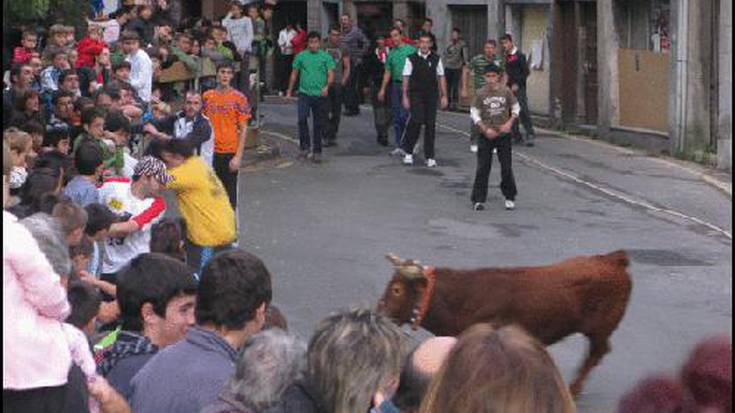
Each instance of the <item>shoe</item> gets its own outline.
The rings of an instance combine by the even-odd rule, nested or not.
[[[403,162],[404,165],[413,165],[413,155],[409,154],[405,154],[402,162]]]
[[[485,209],[484,204],[482,203],[476,202],[478,203],[474,203],[473,209],[476,211],[481,211]]]
[[[511,210],[515,209],[515,205],[514,201],[506,199],[505,202],[505,209],[507,210]]]
[[[493,149],[492,153],[497,154],[497,148],[493,148]]]
[[[279,91],[278,94],[279,97],[283,97],[284,95],[285,94],[281,91]]]
[[[395,148],[394,150],[390,152],[390,155],[393,156],[402,156],[406,155],[405,151],[403,149],[399,148]]]
[[[433,159],[430,158],[426,160],[426,166],[430,168],[437,167],[437,162]]]
[[[474,144],[471,144],[470,147],[470,151],[473,153],[477,153],[478,151],[478,145]]]
[[[321,155],[321,153],[313,153],[311,157],[312,162],[318,164],[322,162]]]

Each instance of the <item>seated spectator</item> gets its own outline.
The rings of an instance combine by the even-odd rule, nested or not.
[[[26,159],[29,166],[33,167],[38,156],[42,151],[44,137],[46,130],[42,123],[43,122],[37,122],[32,120],[24,124],[20,127],[21,130],[31,135],[32,141],[32,147],[33,153],[28,155]]]
[[[99,353],[99,370],[118,391],[128,400],[132,394],[131,380],[142,367],[161,349],[175,343],[183,338],[194,321],[194,311],[196,286],[190,270],[182,263],[160,254],[148,253],[135,258],[118,273],[117,297],[123,329],[117,334],[116,342]]]
[[[24,125],[30,122],[45,123],[45,117],[41,110],[40,93],[30,88],[16,94],[13,111],[9,125],[10,126],[22,127]]]
[[[104,112],[96,108],[92,107],[85,110],[82,114],[82,121],[84,132],[74,139],[73,151],[76,158],[76,153],[77,149],[86,144],[92,144],[97,146],[102,154],[102,170],[111,170],[113,175],[121,175],[124,166],[123,147],[121,143],[126,144],[127,140],[120,142],[109,138],[117,135],[106,134],[106,125],[110,127],[107,130],[112,129],[118,129],[118,119],[114,119],[121,116],[111,111],[106,117]]]
[[[307,365],[304,379],[289,389],[281,402],[274,408],[274,412],[331,412],[340,413],[365,412],[376,407],[382,412],[394,411],[388,398],[395,390],[398,385],[403,348],[404,333],[389,319],[369,310],[355,310],[330,316],[320,322],[309,344],[307,354]]]
[[[4,104],[12,109],[17,96],[24,91],[29,89],[33,89],[32,85],[34,80],[33,69],[29,64],[16,64],[11,67],[10,72],[10,86],[3,91],[3,98]]]
[[[93,68],[95,65],[95,59],[107,46],[103,39],[103,31],[101,27],[97,25],[89,25],[87,31],[87,35],[78,42],[77,46],[78,58],[75,67],[79,68],[82,67]]]
[[[112,65],[112,73],[113,79],[120,82],[129,83],[130,81],[130,76],[131,66],[130,62],[126,61],[122,61]]]
[[[70,152],[71,145],[69,132],[69,128],[55,128],[53,129],[49,129],[44,136],[42,146],[42,153],[57,152],[65,155]]]
[[[60,52],[67,52],[66,45],[67,39],[64,26],[60,24],[54,24],[49,28],[48,35],[48,42],[42,53],[42,60],[45,62],[53,62],[55,53]]]
[[[438,371],[456,342],[455,337],[435,337],[426,340],[409,354],[401,372],[399,386],[392,400],[396,407],[403,413],[417,413],[428,389],[431,380]]]
[[[63,50],[58,50],[51,55],[51,65],[42,70],[40,75],[41,85],[41,92],[47,107],[51,103],[55,92],[59,90],[59,78],[64,71],[71,69],[68,59],[67,51]]]
[[[151,6],[145,4],[138,7],[137,16],[127,24],[126,29],[136,33],[142,43],[143,47],[153,43],[155,32],[155,25],[152,20],[153,14],[153,10]],[[121,41],[126,41],[122,37]]]
[[[72,120],[74,109],[74,102],[75,96],[73,92],[61,90],[54,94],[52,99],[53,109],[49,116],[49,120],[47,122],[47,130],[56,129],[69,129],[69,133],[72,134],[73,124]]]
[[[172,56],[174,56],[185,65],[191,72],[196,73],[199,71],[199,60],[197,55],[192,51],[193,41],[193,37],[186,33],[178,33],[176,36],[176,41],[171,47]]]
[[[76,30],[74,26],[69,25],[64,27],[64,33],[65,39],[64,48],[68,51],[75,49],[75,42],[76,44],[75,35]]]
[[[224,384],[235,372],[234,366],[238,351],[249,338],[261,330],[264,323],[265,310],[272,297],[270,274],[260,259],[242,250],[235,249],[218,254],[205,267],[198,287],[195,312],[197,325],[189,329],[185,339],[173,345],[150,360],[132,380],[133,393],[131,403],[135,412],[160,412],[199,413],[203,407],[215,401]]]
[[[12,64],[27,64],[30,60],[33,52],[36,52],[38,37],[36,31],[26,30],[22,34],[20,46],[15,47],[13,54]]]
[[[90,204],[99,202],[99,195],[97,185],[104,169],[103,160],[103,152],[97,144],[93,143],[85,143],[78,146],[74,156],[74,162],[77,174],[64,188],[64,194],[68,196],[75,202],[83,207],[85,207]]]
[[[33,142],[31,136],[27,133],[11,127],[5,130],[3,134],[3,142],[7,145],[10,155],[10,161],[11,171],[9,180],[10,189],[19,189],[24,185],[28,176],[28,168],[27,159],[33,152],[32,146]]]
[[[235,214],[224,187],[213,170],[201,157],[193,155],[193,149],[189,140],[171,139],[162,145],[161,154],[173,179],[167,184],[167,188],[174,190],[177,196],[178,205],[187,227],[186,250],[187,263],[199,274],[206,263],[208,258],[221,251],[231,248],[237,237]]]
[[[258,333],[246,342],[236,362],[235,373],[227,382],[217,401],[202,409],[200,413],[258,413],[263,412],[280,400],[282,396],[292,383],[301,378],[306,349],[305,344],[293,336],[279,329],[273,329]]]
[[[65,236],[65,240],[68,246],[76,246],[81,240],[84,234],[84,230],[87,220],[87,216],[86,212],[82,207],[75,203],[67,196],[61,195],[58,201],[54,207],[51,214],[54,218],[58,219],[62,226]]]
[[[152,227],[151,236],[150,251],[164,254],[183,262],[187,262],[184,249],[184,238],[183,221],[179,220],[174,220],[170,218],[164,218]]]
[[[434,378],[420,409],[421,413],[472,412],[511,412],[570,413],[575,411],[571,395],[552,359],[541,343],[516,326],[510,326],[494,329],[490,324],[477,324],[462,333],[441,369]]]
[[[59,76],[58,80],[58,84],[59,90],[63,90],[71,92],[76,98],[82,97],[82,91],[80,85],[80,77],[77,72],[73,67],[72,69],[63,70]]]

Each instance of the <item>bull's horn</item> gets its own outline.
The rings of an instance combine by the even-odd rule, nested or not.
[[[386,253],[386,259],[387,259],[395,266],[400,266],[404,264],[403,260],[400,259],[396,254],[392,253],[388,253],[387,255]]]
[[[423,271],[421,267],[416,265],[408,265],[406,266],[402,266],[398,268],[398,273],[402,276],[408,279],[418,279],[424,277]]]

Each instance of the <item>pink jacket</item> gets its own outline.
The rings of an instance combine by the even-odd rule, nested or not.
[[[22,226],[12,214],[3,210],[3,389],[12,389],[21,390],[41,387],[60,386],[66,384],[68,374],[72,361],[70,347],[60,321],[65,319],[71,309],[66,297],[66,292],[32,235]]]

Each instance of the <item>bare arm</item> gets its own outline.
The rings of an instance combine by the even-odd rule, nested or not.
[[[125,222],[115,223],[111,225],[108,234],[109,237],[114,238],[124,237],[128,235],[138,231],[140,228],[136,222],[132,219]]]
[[[342,80],[341,84],[344,86],[346,85],[348,80],[351,73],[351,61],[348,55],[347,55],[342,58],[343,69],[343,73]]]
[[[299,70],[294,68],[291,73],[289,81],[289,86],[287,92],[287,96],[290,97],[292,96],[293,89],[297,80],[299,71],[297,71]]]

